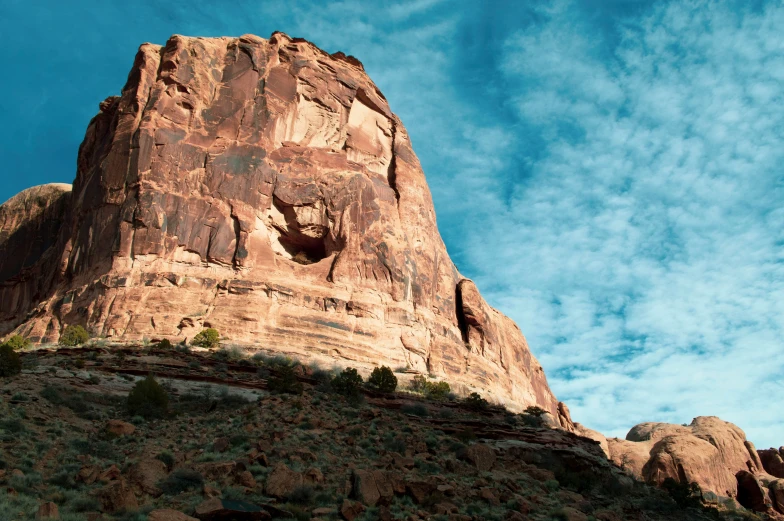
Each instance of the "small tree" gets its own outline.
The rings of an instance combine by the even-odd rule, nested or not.
[[[21,363],[19,355],[15,352],[11,346],[7,344],[3,344],[0,348],[0,377],[8,377],[21,373]]]
[[[470,409],[477,411],[487,410],[489,403],[476,392],[472,392],[469,396],[464,399],[464,405]]]
[[[547,411],[538,406],[529,406],[525,409],[524,413],[535,417],[540,418],[546,414],[547,414]]]
[[[164,416],[167,412],[169,399],[168,395],[164,388],[158,383],[152,375],[148,375],[145,379],[137,382],[130,392],[127,399],[127,408],[129,413],[133,416],[139,415],[146,418],[159,418]]]
[[[334,377],[331,382],[331,389],[338,394],[349,397],[356,397],[360,395],[360,391],[364,381],[355,368],[346,368],[339,374]]]
[[[192,345],[200,347],[209,348],[217,347],[220,341],[220,337],[219,333],[216,329],[212,328],[208,328],[203,330],[195,336],[191,342]]]
[[[396,377],[390,368],[383,365],[382,367],[373,369],[368,381],[368,387],[375,389],[383,393],[391,393],[396,390],[398,382]]]
[[[89,333],[80,325],[71,325],[66,327],[61,336],[59,342],[61,345],[73,347],[83,344],[89,340]]]
[[[169,350],[173,349],[173,345],[169,339],[164,339],[159,342],[158,343],[156,347],[159,349],[165,350]]]
[[[430,382],[423,376],[419,375],[414,377],[409,387],[411,391],[419,394],[423,394],[427,398],[439,401],[445,400],[449,395],[451,388],[449,384],[443,381],[437,382]]]
[[[270,391],[278,393],[295,394],[303,394],[303,385],[297,378],[293,367],[289,365],[281,365],[276,368],[277,373],[269,378],[267,384]]]
[[[29,340],[20,335],[13,335],[2,345],[8,345],[14,350],[20,350],[26,348],[31,344]]]

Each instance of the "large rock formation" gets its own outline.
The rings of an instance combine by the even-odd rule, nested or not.
[[[16,196],[0,208],[0,334],[21,333],[38,342],[56,342],[66,324],[83,324],[94,334],[127,341],[164,338],[180,341],[209,326],[219,329],[226,342],[283,351],[302,357],[368,368],[376,364],[407,367],[444,378],[463,391],[476,390],[517,410],[536,403],[559,419],[557,404],[517,325],[485,303],[473,282],[460,276],[440,239],[428,186],[405,129],[357,60],[339,53],[330,55],[303,40],[276,33],[272,37],[208,38],[172,37],[164,47],[142,44],[121,96],[106,99],[89,126],[78,156],[77,174],[71,195],[62,187],[40,187]]]
[[[776,502],[776,498],[784,488],[784,481],[776,478],[760,458],[762,452],[771,469],[775,467],[776,458],[765,451],[758,452],[739,427],[715,417],[696,417],[689,426],[660,423],[643,423],[632,428],[624,440],[613,438],[607,440],[610,458],[617,465],[638,479],[650,483],[660,485],[669,477],[680,483],[698,483],[703,490],[738,500],[745,507],[774,515],[778,512],[784,515],[784,502]]]

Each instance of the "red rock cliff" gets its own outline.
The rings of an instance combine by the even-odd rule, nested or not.
[[[517,410],[535,403],[560,417],[543,372],[515,323],[487,305],[472,282],[459,275],[439,235],[429,189],[405,129],[357,60],[339,53],[330,56],[306,41],[275,33],[272,37],[208,38],[172,37],[164,47],[142,44],[121,96],[107,99],[89,126],[78,156],[78,169],[71,196],[50,188],[38,214],[19,217],[25,223],[2,221],[0,248],[22,254],[0,265],[0,335],[16,331],[40,342],[55,342],[65,325],[82,324],[95,334],[128,341],[150,338],[188,339],[207,325],[219,329],[227,342],[293,353],[301,357],[369,368],[377,364],[405,366],[446,379],[463,391],[476,390]],[[7,213],[20,204],[16,197],[1,207]],[[32,239],[41,243],[34,248],[19,246]]]

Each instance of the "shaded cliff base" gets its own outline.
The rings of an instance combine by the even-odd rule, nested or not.
[[[296,370],[304,389],[303,395],[271,394],[266,385],[276,373],[274,361],[243,359],[234,352],[192,352],[139,347],[109,351],[99,348],[23,351],[23,374],[0,380],[0,483],[0,519],[27,518],[56,509],[63,520],[89,519],[164,520],[214,519],[221,508],[254,508],[268,518],[322,519],[557,520],[583,521],[735,519],[763,519],[731,499],[709,496],[713,508],[705,509],[697,499],[682,495],[684,487],[676,487],[671,494],[636,480],[608,461],[599,442],[559,429],[532,426],[531,418],[493,407],[478,411],[453,403],[440,403],[401,393],[386,396],[368,392],[362,403],[352,404],[330,392],[307,367]],[[125,413],[125,397],[135,382],[153,371],[170,395],[170,415],[163,420],[145,421]],[[235,513],[233,519],[253,519],[246,514]]]

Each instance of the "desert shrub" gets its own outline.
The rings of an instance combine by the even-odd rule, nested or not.
[[[76,512],[82,513],[83,512],[92,512],[101,510],[101,505],[97,498],[90,496],[76,496],[69,504],[70,509]]]
[[[204,479],[200,473],[191,469],[178,469],[173,472],[157,485],[163,493],[167,495],[176,495],[189,490],[199,490],[203,487]]]
[[[160,349],[168,350],[173,349],[173,345],[169,339],[163,339],[158,343],[156,347]]]
[[[414,377],[409,387],[410,390],[418,394],[422,394],[428,398],[439,401],[442,401],[448,398],[451,390],[450,385],[446,382],[442,381],[438,382],[430,382],[423,376],[419,375]]]
[[[208,328],[203,330],[199,333],[192,339],[191,344],[199,347],[210,348],[217,347],[220,341],[220,337],[219,333],[216,329],[212,328]]]
[[[71,325],[66,327],[61,336],[59,342],[61,345],[73,347],[83,344],[89,340],[89,333],[80,325]]]
[[[421,417],[427,417],[429,414],[428,409],[424,405],[420,404],[406,404],[401,407],[401,411],[406,414],[409,414]]]
[[[663,482],[661,486],[680,507],[686,508],[691,507],[698,508],[702,506],[702,494],[701,487],[696,483],[682,483],[677,481],[672,478],[666,478]]]
[[[295,488],[289,495],[287,499],[292,503],[299,505],[309,505],[313,503],[315,492],[312,486],[306,485],[302,485]]]
[[[547,412],[547,411],[537,406],[528,406],[524,411],[525,414],[537,417],[541,417],[548,413]]]
[[[396,390],[398,381],[396,377],[390,368],[385,366],[373,369],[367,383],[370,388],[377,390],[383,393],[391,393]]]
[[[269,377],[267,384],[269,390],[276,393],[295,394],[303,394],[303,384],[298,380],[293,367],[286,365],[278,366],[276,374]]]
[[[355,368],[345,368],[344,370],[333,378],[331,382],[331,387],[334,392],[343,396],[352,397],[359,396],[361,388],[363,384],[363,380]]]
[[[455,433],[455,437],[463,443],[468,443],[477,439],[476,435],[471,427],[468,427]]]
[[[14,335],[7,340],[2,344],[9,346],[14,350],[20,350],[29,347],[31,343],[29,340],[20,335]]]
[[[129,414],[146,418],[158,418],[164,416],[167,411],[169,398],[167,393],[163,387],[158,383],[152,375],[150,375],[143,380],[138,381],[129,394],[127,400],[127,407]]]
[[[218,351],[213,353],[213,358],[223,361],[228,362],[241,362],[246,360],[246,353],[241,347],[234,345],[222,348]]]
[[[155,456],[155,458],[164,463],[169,470],[173,468],[175,464],[175,458],[171,452],[167,451],[163,451]]]
[[[19,355],[15,352],[11,346],[7,344],[3,344],[0,348],[0,377],[8,377],[21,373],[21,363]]]
[[[478,411],[482,411],[488,409],[488,402],[477,393],[473,391],[470,395],[463,400],[463,404],[468,408],[472,410]]]

